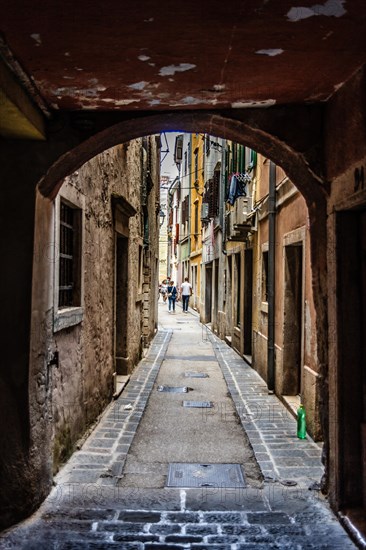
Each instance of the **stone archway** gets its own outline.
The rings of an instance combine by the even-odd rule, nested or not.
[[[167,131],[201,132],[228,139],[248,146],[272,160],[275,164],[281,166],[303,195],[308,206],[313,280],[313,292],[316,312],[319,369],[321,392],[320,413],[323,433],[327,434],[328,416],[328,404],[327,309],[326,290],[327,286],[326,243],[326,209],[329,186],[322,175],[323,155],[319,134],[322,112],[319,108],[291,108],[287,107],[285,111],[280,108],[261,110],[232,111],[217,113],[205,111],[173,112],[142,116],[117,123],[92,136],[59,158],[42,178],[38,185],[39,190],[44,196],[52,199],[57,193],[65,176],[76,170],[88,160],[103,151],[118,144],[145,135]],[[327,449],[324,454],[327,461]]]
[[[101,119],[97,132],[86,139],[72,128],[72,115],[62,132],[62,139],[56,135],[46,143],[10,145],[8,151],[13,151],[6,163],[9,179],[15,187],[6,190],[14,206],[22,195],[22,189],[26,187],[26,216],[22,230],[28,233],[28,242],[23,243],[20,231],[16,245],[22,252],[22,260],[16,271],[20,273],[23,261],[28,268],[21,274],[26,283],[25,294],[26,302],[19,311],[26,320],[24,324],[24,342],[17,346],[21,351],[18,368],[22,382],[13,397],[12,406],[19,409],[14,416],[20,419],[24,449],[20,453],[18,439],[14,443],[14,448],[9,450],[8,457],[15,456],[16,484],[8,484],[5,498],[29,512],[40,503],[49,489],[52,480],[50,471],[46,461],[49,442],[45,440],[45,434],[37,423],[41,413],[37,403],[33,403],[37,385],[44,375],[40,359],[29,377],[29,341],[26,334],[32,290],[31,279],[38,276],[31,268],[35,242],[29,235],[33,235],[37,213],[34,208],[34,186],[38,183],[38,190],[42,196],[41,200],[51,206],[50,199],[55,197],[62,184],[63,179],[99,153],[113,146],[141,136],[167,131],[205,132],[244,144],[265,155],[282,167],[303,194],[308,205],[313,271],[313,288],[317,319],[318,345],[323,381],[323,422],[327,423],[326,367],[327,363],[326,296],[326,260],[324,252],[326,245],[326,213],[327,189],[322,177],[322,147],[319,108],[314,109],[305,107],[292,110],[287,107],[262,110],[253,110],[213,113],[208,111],[172,112],[155,115],[133,115],[120,122]],[[29,485],[29,494],[25,497],[18,487]],[[14,289],[22,280],[19,274],[19,280],[14,280]],[[50,223],[50,217],[41,223]],[[3,417],[12,413],[8,411]]]
[[[318,116],[320,111],[303,108],[290,113],[279,108],[259,113],[252,110],[217,113],[204,111],[190,112],[171,112],[137,117],[112,124],[84,140],[78,145],[69,147],[67,151],[56,159],[39,182],[38,186],[40,191],[44,196],[52,199],[56,195],[64,177],[76,170],[83,164],[101,152],[118,144],[146,135],[168,131],[205,132],[215,136],[225,138],[248,146],[271,159],[274,163],[282,167],[291,179],[295,182],[309,204],[321,195],[326,196],[327,192],[325,182],[322,175],[322,150],[317,141],[320,137],[319,120],[314,127],[311,114]],[[292,125],[297,126],[300,122],[302,127],[295,137]],[[304,122],[310,114],[310,121]],[[281,127],[287,119],[286,125]]]

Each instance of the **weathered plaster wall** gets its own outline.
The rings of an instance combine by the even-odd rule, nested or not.
[[[351,261],[351,249],[347,262],[351,271],[352,289],[340,288],[339,275],[345,272],[346,267],[337,261],[337,251],[341,249],[343,258],[347,254],[344,249],[344,243],[338,242],[337,227],[338,212],[349,212],[351,216],[358,216],[357,211],[366,208],[366,196],[365,185],[356,175],[366,170],[366,107],[365,68],[363,68],[335,94],[327,106],[325,130],[325,143],[327,175],[330,184],[330,194],[327,206],[327,246],[326,253],[328,273],[327,281],[328,311],[328,331],[327,338],[329,355],[328,368],[323,371],[323,385],[320,404],[323,414],[323,420],[328,434],[325,458],[328,466],[329,500],[334,509],[350,508],[356,500],[353,485],[357,483],[357,499],[363,499],[360,480],[360,465],[362,461],[360,454],[360,441],[361,427],[357,419],[354,427],[360,405],[358,395],[360,370],[359,363],[362,358],[360,351],[352,342],[352,331],[356,334],[361,323],[356,314],[351,312],[344,318],[346,309],[345,302],[350,304],[360,275],[355,271]],[[342,340],[342,324],[346,323],[350,328],[349,343]],[[351,242],[355,242],[357,238],[356,234]],[[364,360],[361,368],[364,372]],[[358,387],[354,387],[355,380]],[[329,403],[326,399],[329,394]],[[356,356],[350,356],[356,352]]]
[[[157,252],[156,203],[158,199],[158,162],[155,147],[152,165],[152,177],[155,184],[149,196],[147,206],[150,224],[150,248],[143,253],[143,232],[141,212],[141,182],[148,168],[143,164],[142,143],[141,139],[107,150],[84,165],[75,173],[65,179],[59,195],[83,207],[82,282],[82,296],[83,318],[79,324],[54,332],[53,323],[57,293],[54,282],[58,244],[54,229],[58,222],[55,218],[55,205],[37,196],[36,247],[47,252],[47,256],[34,256],[34,283],[32,310],[32,352],[31,356],[32,374],[39,372],[41,383],[37,391],[36,399],[51,418],[49,433],[53,433],[53,442],[49,449],[54,458],[53,465],[54,472],[73,450],[76,441],[101,412],[110,399],[114,388],[113,374],[115,370],[114,343],[115,327],[115,227],[112,196],[123,197],[138,213],[129,220],[128,269],[128,286],[125,297],[127,305],[127,347],[128,367],[131,371],[140,358],[144,344],[148,345],[154,332],[156,320],[156,288],[152,288],[157,264]],[[58,350],[59,366],[47,366],[48,353]],[[149,311],[148,322],[144,316],[145,311]],[[34,421],[37,432],[37,416]],[[40,333],[39,327],[45,327]]]
[[[304,198],[287,179],[282,169],[277,168],[277,182],[284,182],[277,190],[276,232],[275,249],[275,390],[278,395],[292,395],[296,377],[296,363],[290,365],[284,354],[286,348],[286,356],[297,343],[291,341],[291,335],[285,332],[286,315],[285,296],[285,246],[301,243],[303,248],[302,310],[301,317],[303,324],[301,340],[301,394],[307,413],[307,425],[309,433],[316,439],[321,438],[318,401],[318,370],[317,343],[311,274],[310,251],[310,239],[307,208]],[[263,300],[263,274],[262,255],[268,248],[268,232],[267,203],[265,201],[261,209],[258,233],[255,238],[254,287],[254,337],[253,366],[266,381],[267,378],[267,360],[268,306]],[[263,199],[268,192],[268,163],[259,156],[258,179],[258,199]]]

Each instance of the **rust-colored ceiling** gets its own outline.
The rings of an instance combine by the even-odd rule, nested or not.
[[[86,109],[109,110],[130,110],[242,108],[248,106],[266,106],[289,103],[316,102],[327,100],[366,60],[366,0],[320,0],[318,4],[310,0],[264,0],[230,1],[203,0],[167,1],[138,0],[134,1],[108,0],[101,2],[70,0],[42,2],[38,0],[1,0],[0,30],[5,44],[2,50],[5,55],[7,46],[26,73],[31,77],[49,109],[74,110]]]

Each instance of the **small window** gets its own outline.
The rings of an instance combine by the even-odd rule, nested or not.
[[[194,183],[197,184],[198,184],[198,147],[194,152]]]
[[[268,302],[268,251],[263,251],[262,258],[262,302]]]
[[[73,207],[61,200],[60,207],[60,232],[59,265],[59,271],[58,308],[77,307],[81,305],[81,210]]]

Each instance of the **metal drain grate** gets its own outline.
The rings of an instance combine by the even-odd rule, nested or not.
[[[160,392],[179,393],[188,393],[193,388],[185,387],[172,387],[163,385],[159,385],[156,389]]]
[[[193,372],[186,372],[184,375],[185,377],[190,378],[209,378],[209,376],[207,373]]]
[[[192,408],[213,408],[214,406],[213,402],[209,401],[183,401],[183,407]]]
[[[243,473],[240,464],[221,464],[173,463],[169,466],[167,482],[167,487],[191,488],[201,488],[205,487],[210,488],[242,488],[246,486]]]

